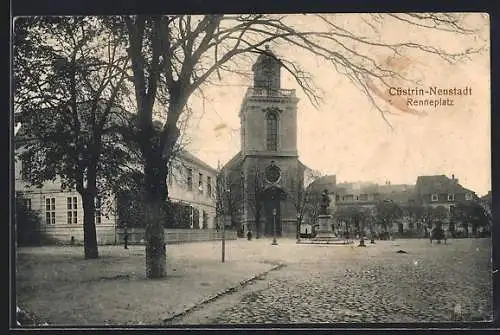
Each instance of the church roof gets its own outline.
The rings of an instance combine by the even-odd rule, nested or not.
[[[242,152],[240,151],[238,151],[227,163],[222,166],[222,169],[233,169],[242,162]]]
[[[312,172],[312,169],[306,165],[299,159],[298,158],[298,162],[301,167],[306,170],[311,170]]]
[[[312,182],[309,186],[310,190],[319,191],[328,190],[328,193],[332,193],[335,192],[336,186],[336,175],[328,175],[320,177]]]

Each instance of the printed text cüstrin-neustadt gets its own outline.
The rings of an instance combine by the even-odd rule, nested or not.
[[[426,89],[417,87],[412,88],[394,87],[390,87],[388,91],[390,96],[407,96],[407,106],[430,106],[436,108],[440,106],[455,106],[455,101],[453,97],[469,96],[472,95],[472,89],[470,86],[460,87],[447,87],[445,88],[437,86],[430,86]],[[413,98],[417,96],[420,98]]]

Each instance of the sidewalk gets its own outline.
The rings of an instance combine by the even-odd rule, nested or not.
[[[246,255],[242,258],[241,249],[246,249],[247,240],[226,241],[226,262],[221,264],[221,242],[206,242],[167,246],[167,279],[147,280],[145,276],[145,255],[144,246],[131,246],[127,251],[121,246],[103,246],[99,248],[100,256],[98,260],[83,260],[83,247],[46,247],[18,248],[17,253],[16,288],[18,306],[34,315],[37,319],[52,325],[84,325],[88,326],[113,325],[135,325],[139,324],[160,325],[163,320],[170,318],[270,270],[278,265],[278,261],[263,261],[262,257]]]

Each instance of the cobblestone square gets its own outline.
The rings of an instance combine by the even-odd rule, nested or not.
[[[263,259],[283,262],[285,266],[278,271],[271,272],[262,280],[256,283],[237,301],[228,302],[225,307],[223,303],[215,310],[210,312],[210,306],[205,307],[204,318],[193,317],[178,321],[179,323],[246,324],[276,323],[280,324],[297,323],[380,322],[429,322],[484,321],[491,319],[492,310],[491,239],[454,239],[445,244],[430,244],[428,240],[420,239],[391,241],[379,241],[362,249],[355,245],[345,246],[295,244],[294,240],[281,240],[279,246],[272,246],[266,241],[253,241],[243,245],[238,254],[251,258],[261,254]],[[396,253],[402,249],[407,253]]]

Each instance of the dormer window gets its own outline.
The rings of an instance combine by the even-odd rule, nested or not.
[[[448,194],[448,201],[454,201],[455,199],[455,195],[453,194]]]
[[[465,196],[465,200],[472,200],[472,198],[473,198],[471,193],[466,193]]]
[[[432,194],[431,197],[431,201],[436,202],[438,201],[438,194]]]

